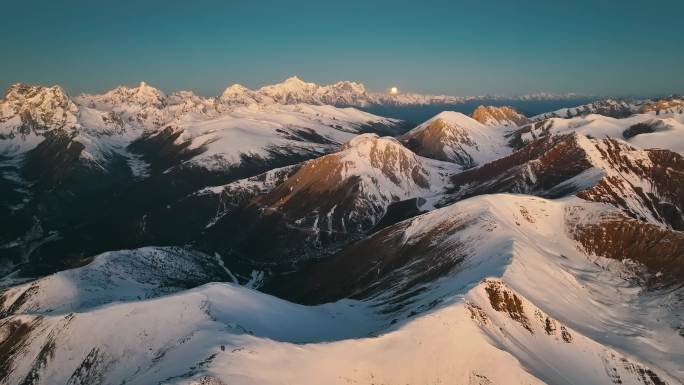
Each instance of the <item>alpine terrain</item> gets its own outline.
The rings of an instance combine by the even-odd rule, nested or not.
[[[0,384],[147,384],[210,385],[245,384],[470,384],[577,384],[674,385],[684,383],[684,99],[677,96],[648,99],[598,99],[576,107],[563,95],[538,94],[517,97],[517,101],[552,100],[570,103],[565,108],[530,116],[495,97],[459,97],[371,91],[359,82],[344,81],[324,86],[294,78],[253,90],[237,84],[210,98],[184,90],[168,94],[143,82],[98,94],[69,95],[61,86],[11,85],[0,105]],[[426,106],[443,109],[424,122],[411,122],[370,113],[372,106],[403,108]],[[447,110],[447,105],[474,103],[469,114]]]

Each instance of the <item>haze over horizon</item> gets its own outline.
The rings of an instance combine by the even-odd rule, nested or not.
[[[541,92],[612,96],[650,96],[684,92],[684,49],[678,19],[684,9],[684,2],[662,1],[646,6],[639,1],[551,3],[534,1],[523,7],[505,1],[469,2],[428,1],[420,4],[404,1],[324,3],[312,1],[265,1],[254,3],[207,1],[188,10],[186,3],[174,1],[120,2],[93,7],[82,0],[61,4],[41,0],[7,4],[0,49],[5,53],[0,78],[0,87],[4,90],[15,82],[64,86],[70,93],[101,92],[122,84],[131,85],[144,81],[167,92],[189,89],[206,96],[219,94],[225,87],[236,82],[251,88],[276,83],[294,75],[311,82],[327,84],[340,80],[359,81],[375,92],[396,86],[405,91],[462,96],[493,94],[510,96]]]

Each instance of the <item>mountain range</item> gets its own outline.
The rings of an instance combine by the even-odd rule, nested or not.
[[[0,241],[0,384],[429,384],[680,384],[684,379],[684,99],[676,96],[647,100],[605,99],[529,117],[509,106],[481,105],[468,114],[446,110],[419,124],[380,116],[354,108],[372,105],[448,105],[464,101],[454,97],[369,92],[358,82],[340,82],[324,87],[295,78],[254,91],[235,84],[216,97],[205,98],[184,90],[167,95],[143,82],[137,87],[120,87],[102,94],[71,97],[60,87],[13,85],[0,104]]]

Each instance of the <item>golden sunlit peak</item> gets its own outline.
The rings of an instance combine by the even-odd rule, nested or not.
[[[396,95],[400,92],[399,91],[397,87],[391,87],[389,91],[390,94],[392,95]]]

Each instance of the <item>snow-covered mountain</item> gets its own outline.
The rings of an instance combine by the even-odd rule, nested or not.
[[[356,137],[341,147],[339,151],[307,162],[295,173],[270,193],[258,199],[259,204],[282,212],[300,226],[311,227],[314,232],[348,232],[372,227],[381,219],[390,203],[418,197],[425,199],[444,191],[446,179],[459,169],[451,165],[420,157],[404,147],[394,138],[365,134]]]
[[[162,206],[198,189],[256,175],[272,168],[290,165],[331,152],[360,133],[371,132],[394,134],[402,132],[403,123],[350,108],[342,108],[326,105],[288,105],[276,104],[227,105],[218,98],[202,98],[190,92],[176,92],[168,95],[142,82],[138,87],[120,87],[100,95],[82,95],[72,99],[59,87],[13,85],[0,104],[0,215],[9,219],[0,225],[0,246],[5,252],[0,258],[0,271],[6,272],[39,254],[45,239],[59,239],[70,247],[53,252],[69,256],[73,248],[80,249],[72,258],[76,262],[86,244],[93,243],[92,252],[107,251],[98,246],[111,241],[99,238],[111,232],[98,229],[110,228],[113,237],[124,228],[131,228],[128,236],[119,238],[136,241],[118,247],[139,245],[134,228],[146,211],[157,205]],[[90,223],[86,230],[76,230],[83,223]]]
[[[335,152],[303,163],[295,169],[283,169],[255,178],[204,191],[177,206],[186,208],[190,202],[214,202],[215,211],[205,218],[205,230],[200,243],[207,249],[216,250],[226,259],[226,263],[240,278],[249,277],[253,270],[268,270],[274,273],[293,263],[303,261],[364,235],[383,220],[391,206],[407,201],[415,213],[430,209],[435,200],[440,198],[447,188],[449,176],[461,170],[458,165],[420,157],[401,145],[396,139],[369,134],[358,135]],[[269,243],[254,243],[266,233],[273,237]],[[161,217],[173,217],[176,208],[170,207]],[[227,194],[237,192],[241,199],[231,199]],[[252,197],[254,190],[259,194]]]
[[[570,118],[552,118],[526,126],[519,130],[515,136],[519,136],[522,144],[547,135],[561,135],[576,132],[590,137],[599,138],[607,137],[625,140],[632,144],[642,148],[655,148],[668,149],[684,155],[684,115],[680,113],[655,115],[655,113],[640,113],[624,118],[617,118],[596,114],[592,114]]]
[[[505,137],[508,132],[501,127],[491,127],[461,113],[448,111],[437,115],[401,136],[400,140],[408,147],[420,155],[436,159],[453,162],[467,168],[486,163],[490,161],[509,154],[511,150]]]
[[[490,193],[507,192],[555,197],[574,194],[591,201],[606,202],[625,211],[630,216],[679,230],[684,229],[684,193],[680,187],[684,173],[684,160],[681,155],[667,150],[639,150],[617,139],[590,139],[580,134],[575,133],[562,136],[549,136],[533,142],[512,154],[482,166],[453,176],[454,194],[449,200]]]
[[[442,95],[428,95],[413,93],[403,93],[394,95],[388,93],[368,91],[364,85],[353,81],[341,81],[328,85],[321,85],[301,80],[298,76],[293,76],[280,83],[264,86],[256,90],[251,90],[239,85],[232,85],[223,92],[221,99],[224,103],[234,104],[267,103],[290,104],[324,104],[340,106],[348,106],[365,107],[373,104],[392,105],[454,104],[462,102],[464,98]]]
[[[422,95],[373,93],[354,81],[320,86],[295,77],[254,91],[237,84],[209,99],[185,90],[166,94],[146,84],[71,98],[59,87],[13,86],[0,105],[0,243],[0,384],[351,384],[628,384],[651,385],[678,384],[684,382],[684,280],[684,121],[678,98],[631,102],[607,102],[530,120],[510,107],[478,107],[471,116],[445,111],[405,133],[405,123],[342,106],[448,104],[466,99]]]

